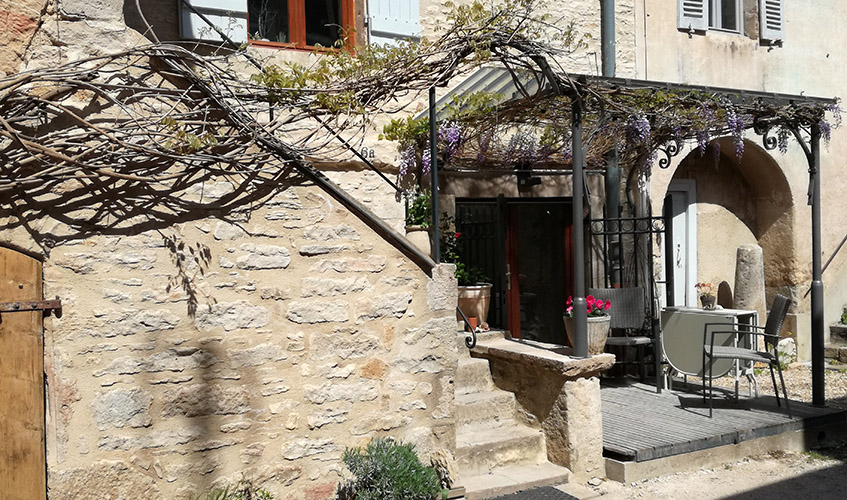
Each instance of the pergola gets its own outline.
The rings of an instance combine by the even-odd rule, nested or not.
[[[681,96],[709,96],[731,108],[784,109],[804,110],[785,120],[782,113],[763,113],[745,127],[761,136],[766,151],[783,147],[772,133],[776,125],[791,133],[803,149],[808,162],[809,174],[808,203],[811,207],[812,269],[811,302],[813,405],[825,405],[824,361],[823,284],[821,278],[821,242],[820,145],[825,109],[837,106],[837,99],[726,88],[678,84],[665,82],[568,74],[567,85],[563,85],[561,76],[556,76],[543,58],[536,56],[527,56],[535,62],[543,79],[537,84],[538,96],[526,96],[521,99],[555,99],[563,96],[570,100],[570,130],[573,184],[573,206],[578,207],[584,204],[584,176],[586,164],[586,149],[590,147],[584,139],[585,115],[589,100],[599,95],[613,95],[618,92],[666,92]],[[574,356],[585,357],[588,351],[585,293],[585,243],[582,210],[573,210],[574,267],[573,271],[575,343]],[[664,143],[651,146],[664,156],[656,161],[661,168],[668,168],[671,158],[679,153],[683,141],[690,138],[677,137]],[[430,88],[430,137],[437,137],[435,90]],[[436,141],[431,141],[433,163],[431,184],[437,193],[438,178]],[[502,105],[522,108],[523,104],[518,99]],[[715,127],[713,138],[727,132],[723,127]],[[433,217],[437,222],[439,211],[434,201]],[[614,141],[609,149],[616,148]],[[435,261],[439,260],[436,249]],[[544,106],[536,102],[534,106]]]

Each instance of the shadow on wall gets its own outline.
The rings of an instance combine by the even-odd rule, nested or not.
[[[731,288],[731,287],[727,281],[723,281],[718,285],[717,296],[717,304],[726,309],[732,309],[734,306],[733,294]]]
[[[153,43],[155,39],[150,32],[151,28],[157,38],[162,42],[180,40],[179,23],[179,5],[182,0],[125,0],[123,7],[124,20],[127,26],[139,32]]]
[[[237,224],[281,192],[306,180],[291,164],[278,159],[280,154],[258,148],[246,112],[233,119],[233,113],[247,106],[243,103],[223,103],[220,86],[192,83],[198,76],[189,69],[182,76],[175,73],[189,64],[190,54],[176,50],[151,49],[100,58],[95,72],[81,62],[62,67],[37,70],[0,97],[0,113],[8,121],[12,140],[7,140],[0,155],[0,232],[18,229],[26,230],[47,256],[53,246],[98,235],[133,235],[211,216]],[[288,159],[298,153],[281,146],[280,152]],[[214,71],[209,66],[196,71]]]

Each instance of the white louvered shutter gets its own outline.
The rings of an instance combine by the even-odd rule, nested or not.
[[[394,44],[399,40],[409,39],[417,41],[421,35],[419,0],[369,0],[368,4],[369,14],[369,26],[370,42],[380,44]]]
[[[783,0],[760,0],[759,10],[760,30],[760,39],[769,42],[783,41],[785,36],[784,29],[784,19]]]
[[[704,31],[708,29],[708,0],[678,0],[678,28],[684,30],[689,31],[693,30],[698,31]]]
[[[189,4],[201,12],[215,25],[232,40],[238,43],[247,42],[247,25],[248,13],[247,0],[188,0]],[[178,0],[180,5],[180,28],[182,38],[187,39],[218,41],[222,40],[221,36],[200,17],[183,4],[182,0]]]

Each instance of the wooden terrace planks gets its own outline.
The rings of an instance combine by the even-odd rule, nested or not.
[[[784,406],[778,407],[774,396],[763,396],[753,399],[742,398],[737,401],[716,389],[714,403],[714,418],[708,418],[708,401],[704,403],[700,394],[666,390],[661,394],[655,394],[655,388],[645,384],[633,383],[624,385],[614,382],[604,382],[601,391],[604,444],[604,453],[613,458],[638,462],[725,445],[810,427],[846,421],[847,411],[829,408],[819,408],[795,401],[790,402],[793,419],[786,414]]]

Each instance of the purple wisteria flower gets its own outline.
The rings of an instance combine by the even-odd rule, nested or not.
[[[721,147],[720,142],[715,141],[711,146],[712,146],[714,153],[714,164],[716,168],[719,166],[720,161]]]
[[[727,125],[732,134],[735,147],[736,156],[740,159],[743,155],[744,149],[744,138],[743,136],[745,127],[745,123],[742,117],[741,118],[733,108],[727,108],[726,115]]]
[[[488,152],[490,148],[492,139],[494,135],[494,131],[486,131],[478,137],[478,149],[476,161],[481,164],[485,161]]]
[[[518,132],[511,137],[506,152],[506,161],[513,164],[530,164],[536,162],[538,157],[537,142],[536,137],[528,133]]]
[[[410,170],[414,170],[416,165],[416,151],[414,145],[410,142],[401,150],[400,157],[399,172],[401,176],[407,175]]]
[[[560,152],[562,156],[565,161],[570,161],[572,158],[572,141],[568,140],[564,142]]]
[[[786,154],[788,150],[789,138],[789,131],[784,128],[780,128],[777,134],[777,139],[778,149],[781,154]]]
[[[430,173],[432,161],[431,160],[431,152],[429,144],[428,144],[426,149],[423,151],[422,158],[422,174],[427,175]]]
[[[832,128],[830,124],[825,120],[821,120],[818,122],[818,126],[821,133],[821,136],[828,145],[831,138],[831,132]]]
[[[706,149],[710,139],[710,135],[708,130],[699,131],[695,134],[698,146],[697,147],[699,153],[701,157],[705,154]]]
[[[451,121],[445,121],[439,128],[438,134],[439,142],[442,143],[442,149],[445,162],[449,163],[462,145],[464,140],[463,128],[457,122]]]
[[[827,107],[827,111],[831,112],[833,116],[834,123],[834,127],[837,128],[841,125],[842,119],[842,110],[839,103],[833,103]]]
[[[649,144],[651,131],[651,126],[645,115],[636,115],[627,121],[625,129],[626,140],[628,144],[632,145],[641,144]]]

